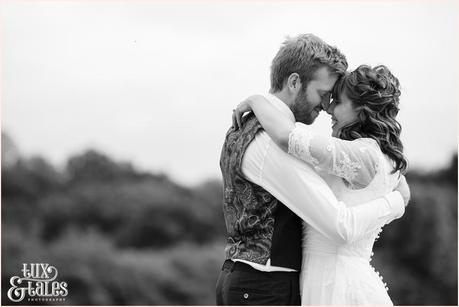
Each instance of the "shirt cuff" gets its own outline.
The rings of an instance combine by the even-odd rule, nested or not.
[[[404,215],[405,209],[405,204],[402,196],[400,192],[396,191],[394,191],[390,193],[384,196],[384,197],[388,204],[391,211],[394,216],[394,219],[397,219]]]

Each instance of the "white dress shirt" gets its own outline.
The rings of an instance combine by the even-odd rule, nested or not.
[[[326,182],[306,163],[286,153],[275,144],[266,132],[262,130],[255,137],[248,147],[244,155],[242,163],[242,172],[248,180],[264,188],[309,225],[330,239],[340,243],[347,243],[358,239],[399,217],[404,214],[405,206],[402,196],[397,190],[383,197],[358,206],[348,208],[344,203],[339,202]],[[287,105],[274,95],[269,94],[265,96],[276,108],[294,121],[294,115]],[[259,264],[244,260],[232,259],[246,263],[258,270],[265,271],[295,271],[287,268],[271,266],[269,259],[266,265]]]

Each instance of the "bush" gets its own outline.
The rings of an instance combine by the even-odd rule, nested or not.
[[[7,250],[6,255],[8,260],[4,267],[2,276],[4,284],[9,284],[8,279],[12,276],[21,274],[22,262],[44,262],[54,266],[58,269],[58,281],[67,281],[69,293],[64,304],[81,305],[198,305],[214,304],[216,278],[223,259],[223,247],[213,243],[198,247],[190,244],[182,244],[165,251],[149,250],[141,251],[115,248],[108,239],[96,231],[92,230],[82,232],[71,228],[57,240],[47,245],[42,245],[32,241],[23,241],[24,237],[16,233],[10,229],[8,237],[5,241]],[[4,302],[9,301],[3,290]]]

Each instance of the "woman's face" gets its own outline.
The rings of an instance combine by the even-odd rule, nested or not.
[[[332,137],[338,137],[340,132],[343,127],[357,120],[357,113],[351,100],[350,100],[343,91],[340,95],[338,99],[333,99],[327,111],[332,117]]]

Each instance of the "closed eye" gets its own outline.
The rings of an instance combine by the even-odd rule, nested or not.
[[[331,98],[331,103],[339,104],[338,103],[340,102],[338,98],[338,97],[332,95]]]
[[[324,93],[320,95],[321,100],[325,100],[323,99],[327,98],[329,102],[331,99],[331,93],[327,92]]]

